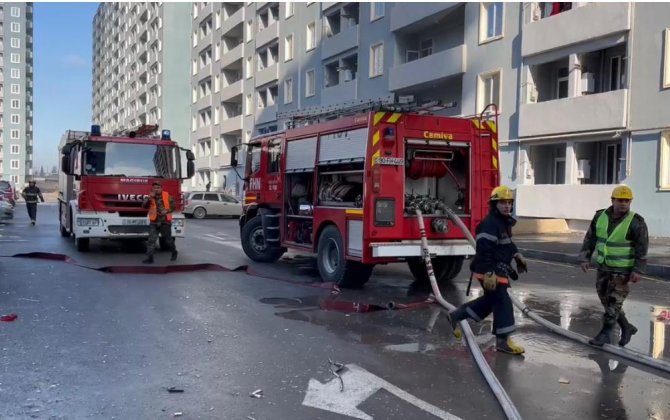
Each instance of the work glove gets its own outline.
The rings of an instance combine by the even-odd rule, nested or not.
[[[518,253],[517,252],[514,256],[514,260],[516,261],[516,266],[518,273],[523,273],[528,272],[527,262],[526,261],[522,254]]]
[[[482,280],[482,286],[484,290],[491,291],[495,290],[497,286],[497,278],[494,272],[486,272]]]

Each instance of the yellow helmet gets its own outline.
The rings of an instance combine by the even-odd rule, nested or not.
[[[514,200],[514,195],[513,190],[506,186],[502,185],[493,189],[490,197],[490,201],[507,200]]]
[[[633,198],[633,193],[631,188],[627,186],[623,185],[614,188],[612,192],[611,198],[614,199],[632,200]]]

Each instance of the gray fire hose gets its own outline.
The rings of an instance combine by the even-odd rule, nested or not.
[[[470,350],[479,368],[486,380],[488,384],[504,411],[508,419],[521,419],[520,414],[487,363],[475,339],[475,337],[467,321],[463,320],[460,324]],[[433,292],[437,301],[448,310],[457,309],[445,300],[441,294],[434,274],[425,229],[422,213],[419,208],[415,208],[421,237],[421,244],[423,257]],[[452,219],[461,229],[466,228],[456,215],[456,219]],[[451,218],[453,213],[449,210],[447,212]]]
[[[541,325],[556,333],[591,347],[595,347],[588,343],[589,338],[577,333],[562,328],[538,315],[525,305],[508,289],[508,292],[513,303],[522,313]],[[670,373],[670,363],[650,357],[641,353],[630,350],[623,347],[606,344],[602,347],[597,348],[620,357],[626,359],[657,369]],[[470,232],[457,215],[450,209],[446,206],[440,204],[440,209],[446,212],[449,217],[463,232],[473,247],[476,247],[476,241]]]

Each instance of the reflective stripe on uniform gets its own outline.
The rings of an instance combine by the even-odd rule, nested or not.
[[[486,233],[481,233],[476,235],[476,240],[482,239],[486,239],[493,242],[498,243],[498,239],[497,236]]]

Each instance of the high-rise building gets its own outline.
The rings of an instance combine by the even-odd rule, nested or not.
[[[20,190],[33,174],[33,3],[0,3],[0,175],[3,180],[13,181]]]
[[[92,123],[101,125],[103,133],[112,133],[132,129],[144,125],[158,125],[160,129],[169,129],[174,140],[184,147],[190,147],[189,112],[190,84],[189,67],[191,51],[189,40],[191,21],[191,3],[154,3],[101,3],[93,20],[93,60]]]

